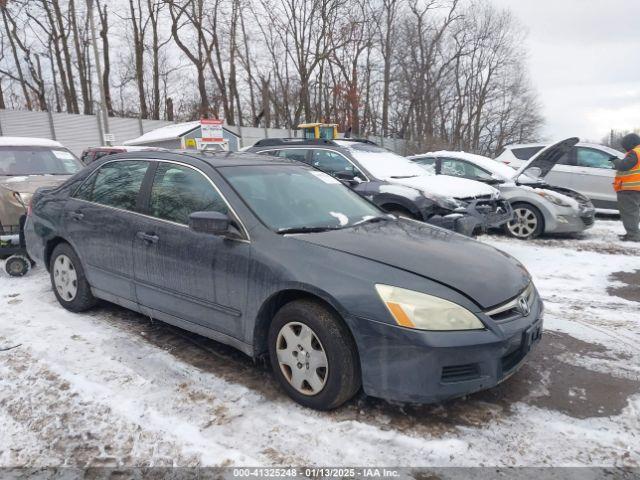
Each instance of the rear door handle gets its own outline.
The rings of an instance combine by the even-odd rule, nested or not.
[[[83,219],[84,218],[84,214],[80,212],[76,211],[74,212],[69,212],[68,215],[71,218],[77,221],[79,221]]]
[[[152,233],[138,232],[137,232],[136,236],[143,241],[148,244],[154,244],[158,242],[159,238],[158,236]]]

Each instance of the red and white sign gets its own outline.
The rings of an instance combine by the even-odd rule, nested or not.
[[[202,143],[220,143],[224,141],[223,132],[223,120],[219,119],[200,119],[201,127],[201,139]]]

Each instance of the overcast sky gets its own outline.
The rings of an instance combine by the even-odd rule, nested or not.
[[[533,85],[538,91],[546,121],[544,135],[550,139],[566,136],[578,136],[584,139],[599,140],[607,134],[611,128],[627,130],[640,127],[640,0],[492,0],[496,5],[509,8],[528,31],[529,71]]]

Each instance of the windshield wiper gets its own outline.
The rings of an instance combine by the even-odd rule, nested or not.
[[[405,175],[403,176],[391,176],[390,178],[396,179],[413,178],[420,176],[418,175]]]
[[[376,217],[371,217],[363,219],[357,222],[350,225],[347,225],[347,227],[353,227],[361,225],[367,223],[376,223],[382,221],[387,221],[391,220],[390,217],[386,216],[374,216]]]
[[[304,226],[302,227],[296,227],[282,228],[277,230],[276,233],[281,234],[306,233],[314,233],[327,231],[332,230],[338,230],[344,227],[333,227],[329,226],[321,227],[312,227]]]

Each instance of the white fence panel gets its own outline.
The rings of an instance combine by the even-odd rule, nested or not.
[[[5,136],[15,136],[49,138],[57,140],[78,155],[87,147],[102,145],[102,135],[98,118],[94,115],[84,115],[61,113],[54,113],[50,116],[53,120],[53,132],[50,123],[49,114],[44,112],[18,111],[0,110],[0,132]],[[115,134],[115,144],[119,145],[157,128],[173,123],[161,120],[142,120],[134,118],[109,117],[109,133]],[[252,145],[259,140],[265,138],[299,137],[298,130],[248,127],[224,126],[237,134],[242,133],[241,145],[244,147]],[[405,154],[406,146],[406,140],[369,136],[369,139],[400,154]]]
[[[63,144],[77,155],[89,146],[100,145],[100,135],[96,116],[61,113],[55,113],[53,116],[56,140]],[[33,112],[46,116],[46,112]]]
[[[14,111],[0,110],[0,127],[3,136],[16,136],[27,137],[52,138],[52,134],[50,129],[49,122],[46,112]]]

